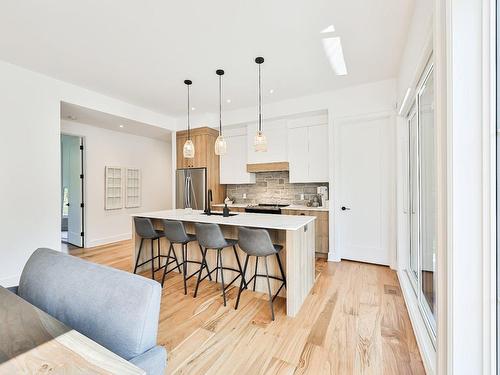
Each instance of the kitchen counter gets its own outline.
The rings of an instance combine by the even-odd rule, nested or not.
[[[234,239],[238,239],[238,226],[267,229],[273,242],[284,247],[280,254],[287,279],[287,287],[278,294],[286,299],[287,316],[295,316],[299,311],[314,283],[315,277],[315,216],[280,215],[242,212],[230,217],[202,215],[202,211],[187,211],[183,209],[172,210],[138,213],[131,216],[147,217],[151,219],[156,228],[163,229],[162,219],[177,220],[182,221],[187,232],[195,234],[195,223],[214,223],[219,224],[225,237]],[[201,261],[201,253],[197,242],[193,242],[188,245],[188,259]],[[223,251],[224,257],[224,266],[237,268],[236,259],[232,250]],[[271,256],[267,258],[270,275],[279,275],[279,267],[275,257]],[[150,241],[144,241],[144,245],[139,257],[141,262],[151,258]],[[216,251],[209,250],[207,254],[207,262],[210,269],[216,268]],[[266,278],[257,278],[256,291],[267,293],[267,287]],[[252,257],[247,269],[246,280],[250,279],[255,269],[255,257]],[[139,252],[140,238],[133,229],[135,248],[134,260]],[[224,279],[229,280],[235,277],[235,272],[228,270],[224,270]],[[198,270],[199,266],[195,264],[188,264],[188,275]],[[278,281],[271,279],[271,287],[274,294],[280,285]],[[164,237],[161,241],[162,254],[170,246]],[[242,263],[246,254],[238,247],[237,252]],[[259,274],[263,274],[263,260],[259,264]],[[149,270],[150,264],[146,264],[141,270]],[[175,248],[179,260],[180,258],[180,248]],[[199,286],[203,289],[206,283],[211,281],[204,281]],[[244,293],[253,293],[249,290]]]
[[[285,230],[290,230],[295,231],[314,221],[316,217],[304,216],[280,215],[276,215],[253,213],[237,213],[235,216],[225,217],[218,215],[205,215],[202,211],[194,210],[190,212],[183,209],[178,209],[174,210],[159,211],[135,214],[131,216],[147,217],[155,219],[164,219],[177,220],[185,222],[214,223],[222,225],[235,226],[242,226],[246,227]],[[222,212],[220,211],[212,211],[215,212]]]
[[[308,211],[306,210],[317,211],[323,211],[328,212],[330,208],[322,207],[310,207],[303,205],[288,205],[290,206],[282,207],[281,210],[301,210]],[[237,203],[228,205],[229,208],[245,208],[248,206],[253,206],[253,204],[250,204]],[[222,204],[212,204],[212,207],[218,207],[216,208],[222,207],[220,208],[224,207],[224,206],[223,202]]]

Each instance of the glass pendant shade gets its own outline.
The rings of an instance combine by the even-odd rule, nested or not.
[[[227,143],[225,139],[222,135],[219,135],[216,140],[215,143],[215,154],[218,155],[224,155],[227,151]]]
[[[185,142],[185,143],[183,147],[183,156],[186,158],[194,158],[195,154],[195,150],[193,142],[189,139]]]
[[[262,131],[258,131],[254,139],[254,150],[257,152],[266,152],[267,150],[267,141],[266,137],[263,133]]]

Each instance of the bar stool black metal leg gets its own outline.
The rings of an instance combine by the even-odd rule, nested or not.
[[[182,244],[182,255],[183,273],[184,293],[186,296],[187,294],[187,265],[186,261],[187,255],[187,244]]]
[[[255,271],[254,275],[255,275],[254,279],[253,290],[255,293],[256,285],[257,274],[258,268],[258,264],[259,258],[260,257],[256,256],[255,267]]]
[[[224,281],[224,276],[223,272],[224,272],[223,266],[222,253],[222,249],[218,249],[218,257],[220,260],[220,264],[221,282],[221,286],[223,295],[224,305],[225,307],[226,305],[226,297]]]
[[[204,263],[202,260],[201,267],[203,268],[201,269],[206,268],[206,272],[207,270],[209,280],[212,281],[212,279],[210,271],[207,264],[206,259]],[[202,258],[203,259],[203,253],[204,253],[202,248],[200,244],[199,247],[201,252]]]
[[[247,282],[246,284],[245,276],[242,269],[239,257],[237,251],[236,247],[237,246],[233,245],[234,254],[237,262],[238,268],[240,272],[242,278],[246,289],[247,286]]]
[[[217,249],[216,264],[216,269],[215,282],[218,283],[219,267],[219,252]]]
[[[235,306],[235,310],[238,308],[241,294],[243,289],[244,278],[242,278],[239,289],[237,299]],[[243,275],[246,275],[246,272],[248,264],[249,258],[250,257],[247,253],[243,269]]]
[[[160,238],[158,238],[157,241],[158,241],[157,246],[158,254],[157,252],[158,260],[158,269],[162,268],[161,267],[161,255]],[[166,263],[168,263],[168,259],[167,257]],[[154,260],[153,262],[152,261],[154,267]],[[166,264],[165,265],[166,267]]]
[[[152,278],[154,281],[154,273],[155,275],[154,268],[154,239],[151,239],[151,268]]]
[[[270,306],[272,315],[272,319],[274,322],[274,316],[273,299],[272,297],[270,284],[269,277],[268,266],[267,261],[267,257],[264,257],[265,267],[266,271],[267,287],[268,285],[269,302]]]
[[[134,271],[133,273],[136,274],[136,273],[138,266],[141,253],[143,243],[144,239],[142,238],[141,237],[140,245],[138,253],[135,264]]]
[[[286,277],[283,268],[280,258],[279,253],[276,253],[277,260],[284,285],[286,288]]]
[[[206,248],[203,252],[202,250],[202,263],[200,266],[200,268],[196,285],[195,290],[193,297],[195,298],[197,295],[198,288],[200,283],[202,271],[203,269],[203,264],[206,264],[206,256],[207,250]],[[208,267],[207,268],[208,270]]]
[[[172,250],[173,258],[176,264],[176,268],[178,269],[179,273],[182,273],[180,266],[180,263],[178,261],[178,257],[177,259],[175,248],[172,243]],[[170,260],[170,258],[168,258],[167,261],[168,263]]]
[[[165,265],[161,283],[162,287],[163,287],[167,271],[168,264],[171,254],[171,253],[173,246],[174,245],[170,244],[169,251],[168,250],[167,260]]]

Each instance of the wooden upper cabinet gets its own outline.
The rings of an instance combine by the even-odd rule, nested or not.
[[[213,203],[219,203],[223,202],[225,193],[225,187],[219,183],[220,169],[219,164],[220,160],[219,156],[215,154],[215,141],[218,136],[218,131],[214,129],[206,127],[196,128],[191,130],[191,139],[194,145],[195,150],[195,154],[194,158],[184,158],[183,153],[183,146],[187,139],[187,131],[181,131],[176,133],[176,143],[177,169],[194,168],[207,168],[207,188],[212,190],[213,198]]]
[[[176,143],[177,141],[177,168],[193,168],[208,167],[212,158],[218,158],[214,149],[215,143],[218,133],[215,129],[205,127],[203,128],[198,128],[191,130],[191,139],[194,145],[195,151],[195,156],[191,159],[184,158],[183,153],[183,146],[187,139],[187,131],[177,132]]]

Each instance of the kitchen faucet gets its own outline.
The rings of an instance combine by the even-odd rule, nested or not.
[[[205,213],[208,215],[212,214],[211,213],[211,203],[213,199],[212,190],[210,189],[208,189],[208,197],[207,208],[205,209]]]

